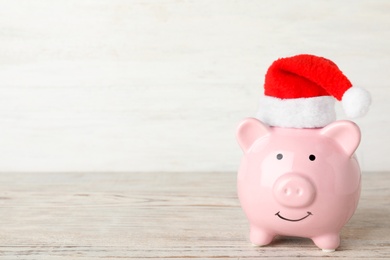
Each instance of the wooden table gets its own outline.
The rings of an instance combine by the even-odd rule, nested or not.
[[[236,195],[235,173],[16,173],[10,174],[2,173],[0,177],[1,194],[0,199],[0,222],[1,226],[0,247],[0,259],[129,259],[245,259],[305,257],[309,259],[321,257],[359,259],[390,259],[390,173],[363,173],[363,190],[358,210],[342,232],[342,242],[338,251],[331,253],[323,253],[309,239],[295,238],[276,238],[272,245],[265,247],[253,247],[248,240],[248,224],[239,205]]]

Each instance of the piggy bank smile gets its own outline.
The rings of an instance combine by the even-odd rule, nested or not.
[[[303,217],[298,219],[293,219],[287,218],[281,215],[279,210],[275,215],[279,217],[281,219],[287,221],[296,222],[301,221],[314,214],[312,214],[312,213],[308,211],[306,216]]]

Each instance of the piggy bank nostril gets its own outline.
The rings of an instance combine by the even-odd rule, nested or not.
[[[288,196],[289,195],[291,194],[291,189],[289,188],[285,188],[284,190],[284,194]]]
[[[297,188],[299,189],[296,189],[296,193],[299,197],[300,196],[303,194],[303,190],[301,188]]]

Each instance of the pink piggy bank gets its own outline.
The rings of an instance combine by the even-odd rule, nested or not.
[[[340,244],[340,231],[352,216],[359,201],[361,183],[361,174],[358,162],[354,153],[360,142],[360,131],[357,125],[350,121],[336,121],[322,128],[305,129],[273,127],[268,126],[253,118],[248,118],[239,125],[237,133],[238,142],[244,152],[238,174],[238,196],[242,207],[250,223],[250,240],[253,244],[261,246],[271,243],[275,235],[305,237],[312,239],[315,244],[324,251],[334,251]]]

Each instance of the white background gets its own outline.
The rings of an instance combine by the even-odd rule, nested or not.
[[[186,171],[233,171],[237,169],[241,154],[235,139],[235,128],[241,119],[255,114],[266,70],[275,59],[302,53],[310,53],[329,58],[335,62],[356,86],[364,87],[372,93],[373,101],[370,113],[365,117],[356,121],[362,129],[363,139],[357,153],[364,171],[390,170],[389,131],[390,88],[389,83],[390,53],[390,1],[378,1],[331,1],[189,0],[74,0],[70,1],[40,0],[33,1],[1,0],[0,5],[0,172],[27,171],[31,172],[46,171]],[[343,116],[341,109],[337,106],[340,120]]]

